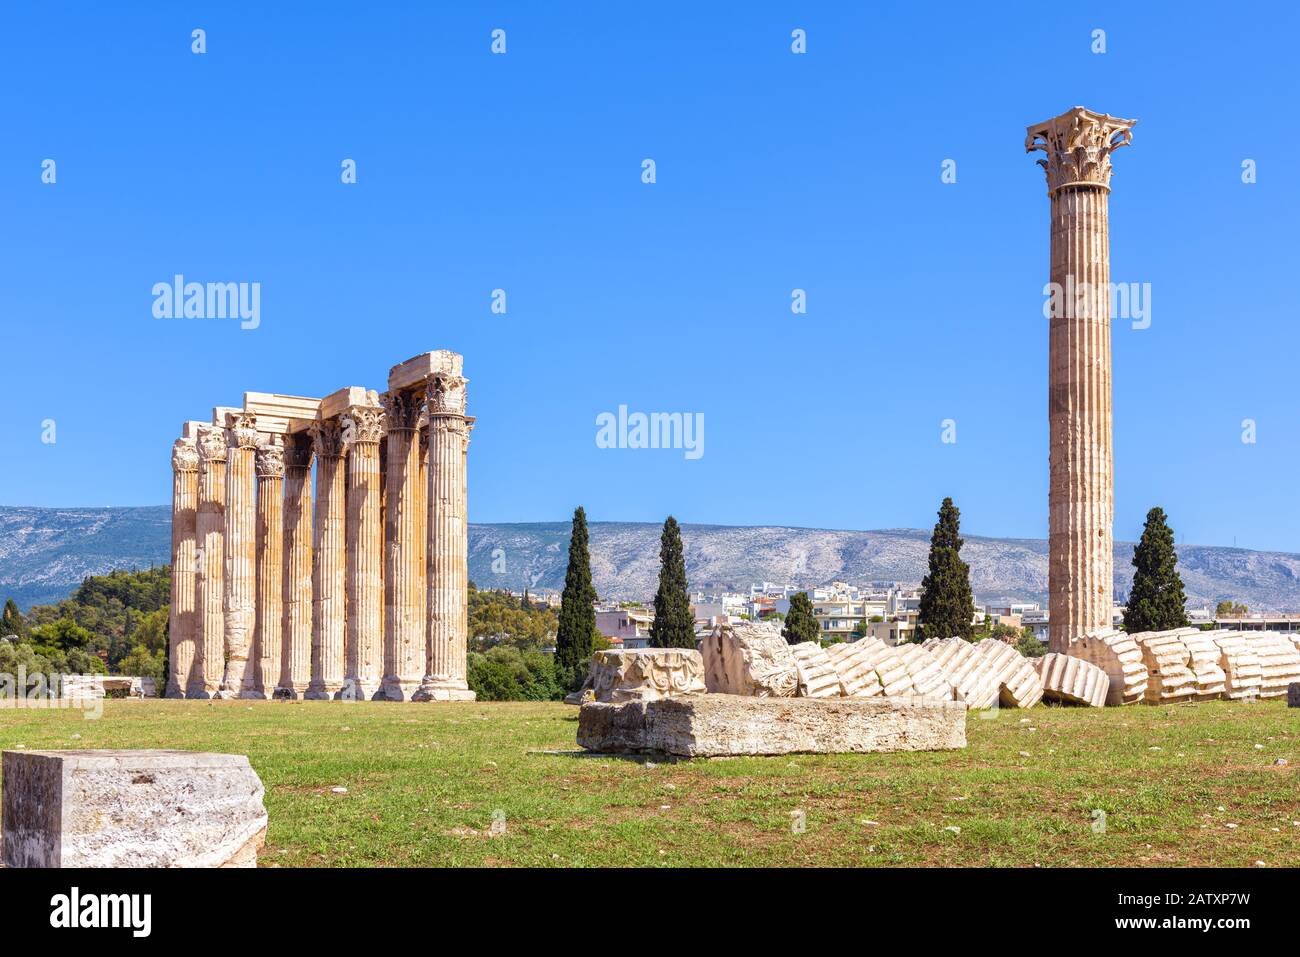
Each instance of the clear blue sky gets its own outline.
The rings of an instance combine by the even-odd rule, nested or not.
[[[1114,323],[1116,537],[1134,539],[1149,506],[1164,506],[1181,542],[1300,550],[1297,279],[1297,16],[1294,5],[975,5],[961,13],[930,4],[178,4],[6,3],[0,11],[0,211],[4,346],[0,503],[47,506],[160,504],[170,500],[169,448],[181,424],[252,390],[319,395],[352,383],[382,389],[389,365],[430,348],[462,351],[477,425],[469,456],[472,521],[557,521],[582,502],[591,518],[859,528],[928,527],[943,495],[957,499],[968,534],[1045,536],[1047,525],[1046,320],[1048,205],[1042,172],[1022,149],[1025,126],[1079,105],[1139,119],[1133,147],[1118,153],[1111,205],[1112,279],[1152,283],[1152,328]],[[178,273],[192,280],[261,282],[261,325],[153,319],[151,286]],[[704,413],[706,454],[596,448],[595,417],[618,409]],[[357,160],[358,184],[339,183],[342,159]],[[807,30],[808,54],[790,53],[791,29]],[[790,313],[794,287],[808,290],[808,314]],[[492,29],[507,30],[507,55],[490,54]],[[492,289],[506,289],[508,314],[490,312]],[[1258,162],[1258,183],[1241,184],[1242,159]],[[190,52],[193,28],[206,29],[208,53]],[[944,418],[957,420],[957,444],[939,441]],[[40,183],[43,159],[57,161],[57,184]],[[641,183],[642,159],[656,160],[658,183]],[[943,160],[957,161],[958,183],[940,183]],[[1242,444],[1243,418],[1257,420],[1258,442]],[[1106,30],[1106,54],[1090,52],[1092,29]],[[57,421],[57,443],[40,442],[45,418]]]

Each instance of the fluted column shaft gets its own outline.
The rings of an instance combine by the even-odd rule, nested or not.
[[[283,491],[285,467],[284,449],[278,436],[272,436],[270,442],[256,450],[257,496],[257,578],[254,650],[256,657],[253,694],[260,698],[269,698],[280,675],[280,660],[282,651],[283,552],[284,527],[283,516]]]
[[[196,618],[195,658],[186,694],[186,698],[210,698],[219,692],[225,669],[223,591],[226,472],[226,444],[224,430],[220,426],[200,427],[197,443],[199,455],[196,530],[195,614]]]
[[[229,451],[228,455],[225,523],[224,620],[226,665],[221,690],[221,697],[237,697],[254,694],[254,665],[252,649],[255,626],[256,576],[256,501],[255,452],[257,439],[254,416],[250,413],[227,413]]]
[[[375,697],[390,700],[409,700],[419,687],[423,674],[425,603],[421,572],[422,494],[420,484],[420,443],[417,429],[422,402],[420,393],[407,391],[383,396],[386,424],[386,446],[384,538],[384,672],[380,690]]]
[[[429,442],[427,510],[427,669],[416,700],[471,700],[475,697],[466,684],[467,583],[466,454],[471,424],[464,414],[466,379],[453,373],[435,373],[429,377],[426,399]]]
[[[347,622],[343,696],[355,700],[368,700],[378,691],[383,674],[382,606],[384,601],[382,568],[383,538],[379,451],[383,414],[380,408],[353,407],[348,416],[354,439],[346,456]]]
[[[345,635],[346,631],[346,483],[340,423],[335,419],[312,424],[312,435],[317,463],[314,530],[315,538],[313,580],[313,624],[311,681],[305,697],[309,699],[328,699],[338,694],[343,685]]]
[[[195,625],[196,517],[198,493],[198,454],[194,438],[181,438],[176,441],[173,450],[174,483],[173,492],[171,570],[171,596],[169,630],[169,670],[165,696],[171,698],[183,698],[190,683],[195,656]]]
[[[1113,458],[1107,190],[1097,187],[1069,187],[1052,196],[1051,271],[1053,282],[1076,291],[1066,297],[1075,307],[1050,322],[1050,362],[1049,619],[1053,649],[1063,652],[1071,640],[1111,626],[1113,582]]]
[[[304,435],[289,437],[285,451],[282,628],[282,645],[279,680],[275,692],[275,698],[297,699],[307,691],[311,676],[313,621],[313,522],[311,468],[313,455],[310,442]]]

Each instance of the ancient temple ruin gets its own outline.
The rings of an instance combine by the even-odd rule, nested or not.
[[[472,417],[467,415],[462,355],[440,350],[417,356],[391,368],[385,393],[353,385],[317,399],[247,391],[241,408],[217,407],[210,421],[187,421],[174,447],[169,697],[385,700],[473,700],[466,682],[468,549],[466,465]]]

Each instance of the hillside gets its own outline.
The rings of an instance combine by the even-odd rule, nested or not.
[[[929,532],[910,529],[859,531],[684,524],[682,533],[692,588],[719,589],[766,581],[813,585],[838,579],[853,582],[889,580],[918,582],[924,573]],[[23,608],[65,598],[86,575],[167,563],[170,544],[169,511],[167,507],[59,509],[0,507],[0,597],[13,596]],[[1229,596],[1259,611],[1300,610],[1300,554],[1184,544],[1178,551],[1189,600],[1206,605]],[[561,589],[567,554],[568,522],[470,525],[470,577],[482,588]],[[597,590],[606,597],[649,598],[656,584],[659,528],[658,524],[608,522],[590,524],[593,574]],[[1047,580],[1045,540],[967,537],[963,555],[971,566],[973,591],[983,601],[1017,598],[1045,601]],[[1133,543],[1115,543],[1116,591],[1122,595],[1129,586]]]

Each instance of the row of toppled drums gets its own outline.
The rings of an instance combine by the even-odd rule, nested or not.
[[[653,696],[706,692],[765,697],[871,697],[922,696],[961,701],[971,708],[1030,707],[1042,700],[1093,706],[1173,702],[1216,698],[1247,699],[1286,696],[1289,683],[1300,682],[1300,635],[1258,631],[1203,631],[1192,628],[1130,634],[1114,631],[1077,639],[1066,653],[1029,658],[995,638],[973,643],[955,637],[893,647],[873,637],[824,647],[814,641],[789,646],[774,626],[752,622],[718,626],[701,644],[699,652],[629,660],[627,652],[608,652],[608,666],[593,661],[594,696],[603,701],[645,697],[637,688]]]

